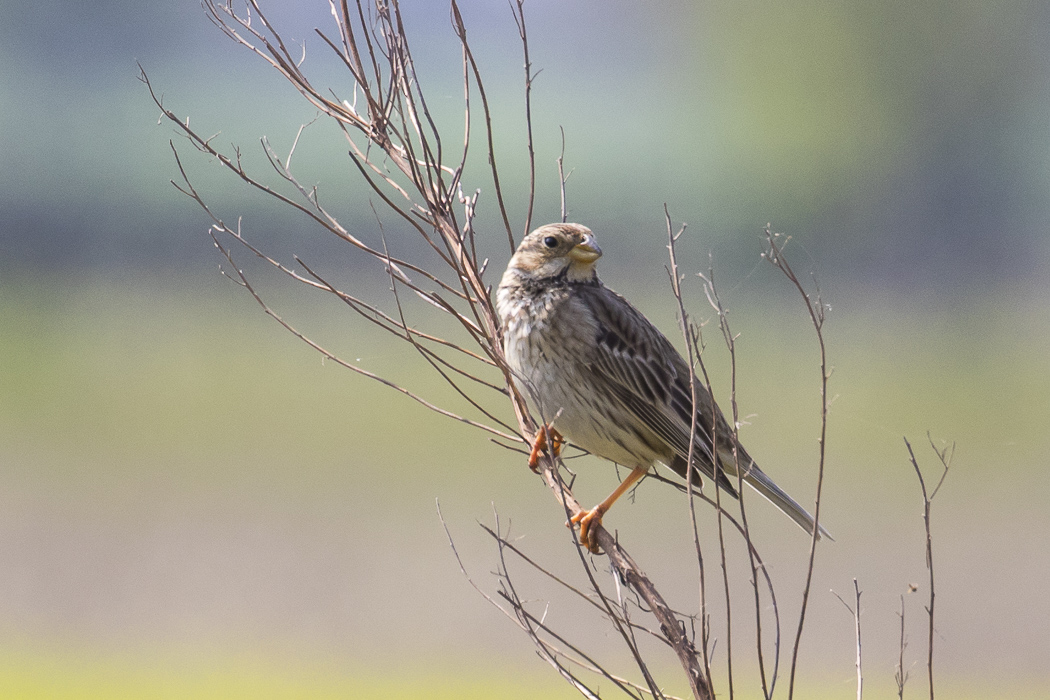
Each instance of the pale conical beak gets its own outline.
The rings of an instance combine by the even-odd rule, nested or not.
[[[575,246],[569,251],[568,256],[575,261],[583,263],[592,263],[602,256],[602,252],[591,235],[586,235],[583,241]]]

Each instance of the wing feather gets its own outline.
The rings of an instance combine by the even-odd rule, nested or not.
[[[688,366],[667,338],[640,313],[623,298],[605,287],[588,288],[587,301],[596,318],[598,329],[593,360],[599,376],[597,380],[606,382],[611,393],[645,425],[663,440],[677,456],[684,460],[688,458],[692,416],[692,407]],[[698,385],[698,422],[693,456],[695,464],[710,478],[713,474],[713,455],[711,443],[710,397],[705,388]],[[715,420],[725,423],[720,412]],[[723,426],[718,425],[719,435],[723,435]]]

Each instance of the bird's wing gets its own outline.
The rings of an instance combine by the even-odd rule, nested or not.
[[[621,296],[604,287],[589,288],[585,300],[598,325],[593,360],[596,371],[593,381],[600,382],[649,428],[669,445],[677,457],[670,466],[685,477],[693,415],[688,365],[663,334]],[[743,479],[808,532],[812,532],[814,521],[811,515],[762,472],[735,438],[723,414],[714,404],[706,387],[698,383],[696,398],[697,421],[693,454],[694,465],[709,478],[713,476],[712,424],[717,436],[715,447],[720,457],[719,486],[735,497],[737,492],[729,476],[736,477],[736,459],[742,465]],[[822,526],[818,526],[820,535],[831,537]]]
[[[609,390],[650,429],[668,444],[673,451],[683,459],[689,456],[689,437],[692,427],[692,405],[688,366],[664,335],[621,296],[604,287],[589,288],[585,300],[597,323],[593,362],[597,371],[595,381],[605,382]],[[711,426],[710,413],[712,404],[705,388],[698,384],[697,404],[698,416],[693,461],[710,477],[713,473],[713,459],[710,436]],[[725,422],[720,413],[715,421]]]

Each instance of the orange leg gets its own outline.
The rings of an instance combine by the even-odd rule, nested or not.
[[[589,511],[581,511],[571,518],[567,526],[571,527],[574,524],[580,524],[580,532],[579,539],[580,543],[593,553],[597,555],[600,551],[595,535],[592,531],[592,526],[601,524],[603,515],[607,512],[618,498],[647,473],[649,467],[636,467],[608,497]]]
[[[528,462],[530,469],[534,472],[538,472],[538,467],[540,455],[547,450],[548,443],[548,432],[550,436],[550,444],[554,457],[559,457],[564,440],[560,433],[552,427],[548,425],[540,428],[537,432]]]

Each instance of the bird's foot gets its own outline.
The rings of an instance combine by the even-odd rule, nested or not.
[[[582,510],[571,518],[566,524],[567,527],[571,527],[576,524],[580,524],[579,542],[593,554],[600,554],[601,551],[597,541],[597,531],[594,526],[601,526],[602,520],[605,510],[600,503],[599,505],[589,510]]]
[[[559,457],[564,440],[560,433],[549,424],[540,428],[537,432],[529,458],[528,463],[531,470],[538,473],[539,469],[539,460],[542,453],[546,451],[549,443],[554,457]]]

